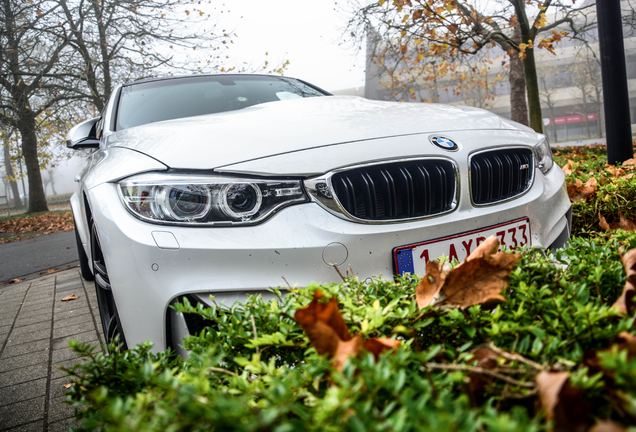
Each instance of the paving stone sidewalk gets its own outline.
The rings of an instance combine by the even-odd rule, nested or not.
[[[0,431],[42,431],[47,432],[68,431],[70,426],[77,426],[72,407],[64,402],[66,398],[64,385],[69,381],[58,367],[76,364],[78,359],[68,346],[69,339],[103,344],[104,339],[99,320],[95,291],[92,282],[86,282],[80,277],[79,269],[75,268],[44,276],[39,278],[0,288]],[[60,300],[73,293],[79,299],[66,302]]]

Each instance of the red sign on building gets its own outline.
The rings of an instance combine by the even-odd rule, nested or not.
[[[585,121],[585,115],[580,115],[576,114],[574,115],[570,115],[553,118],[555,119],[548,118],[544,119],[544,124],[547,126],[551,125],[553,121],[555,125],[559,125],[569,123],[577,123]],[[597,113],[587,113],[587,121],[597,121]]]

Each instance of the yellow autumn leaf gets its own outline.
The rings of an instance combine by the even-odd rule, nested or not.
[[[545,13],[541,13],[536,21],[534,25],[534,27],[538,28],[545,27],[547,20]]]

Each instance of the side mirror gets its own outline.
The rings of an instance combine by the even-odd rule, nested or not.
[[[66,139],[66,146],[73,149],[92,148],[98,148],[100,143],[99,139],[96,136],[96,125],[100,118],[98,117],[83,122],[74,126],[68,133]]]

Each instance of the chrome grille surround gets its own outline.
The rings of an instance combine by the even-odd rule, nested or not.
[[[397,160],[379,161],[347,167],[332,171],[319,177],[305,180],[304,184],[312,199],[338,217],[366,224],[383,224],[419,220],[437,216],[454,211],[457,206],[460,188],[458,167],[453,160],[442,157],[428,157],[426,158],[406,158]],[[435,169],[434,176],[447,176],[445,196],[439,198],[439,186],[430,181],[429,188],[436,186],[430,199],[423,199],[430,211],[416,211],[422,207],[416,194],[422,191],[422,181],[415,185],[412,174],[420,171],[418,167],[422,167],[426,171]],[[358,197],[362,198],[363,204],[357,205],[364,207],[363,213],[371,213],[371,218],[352,208],[351,199],[343,196],[343,186],[336,183],[343,181],[349,184],[347,190],[355,195],[353,202]],[[377,179],[382,179],[377,186],[386,190],[373,193]],[[406,188],[395,189],[396,182],[406,184]],[[380,207],[392,207],[387,216]],[[360,186],[363,186],[365,198],[361,196]],[[398,179],[392,178],[395,173],[400,174]],[[411,198],[405,198],[409,190]],[[388,203],[384,198],[389,195]],[[387,188],[394,191],[386,191]]]
[[[471,204],[477,207],[493,205],[512,200],[524,194],[531,188],[534,181],[535,169],[535,160],[532,147],[523,146],[509,146],[484,149],[471,154],[468,161]]]

